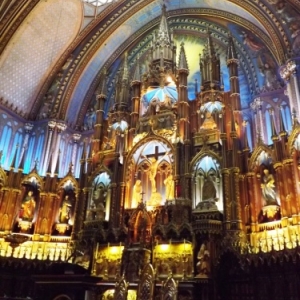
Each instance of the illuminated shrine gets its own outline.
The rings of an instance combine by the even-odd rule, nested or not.
[[[251,0],[151,1],[122,0],[114,1],[37,0],[5,1],[0,6],[0,55],[0,299],[89,300],[145,300],[156,299],[171,300],[300,299],[299,277],[300,265],[300,78],[300,1]],[[27,50],[31,42],[34,50]]]

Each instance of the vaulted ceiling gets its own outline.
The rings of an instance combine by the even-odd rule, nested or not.
[[[152,33],[157,27],[161,13],[161,6],[163,2],[167,6],[169,27],[173,30],[175,39],[179,43],[185,41],[192,82],[197,77],[199,66],[197,59],[209,28],[218,52],[225,57],[228,36],[233,35],[240,61],[241,89],[243,94],[242,103],[244,109],[261,90],[264,84],[263,66],[271,66],[277,70],[290,58],[297,56],[300,45],[300,0],[283,1],[275,0],[167,0],[163,1],[143,0],[121,0],[97,6],[76,0],[4,0],[0,5],[0,91],[1,103],[20,117],[31,120],[50,118],[64,120],[75,127],[80,127],[97,91],[101,73],[105,67],[108,71],[108,99],[106,105],[107,111],[114,101],[114,81],[124,58],[124,53],[128,52],[129,64],[133,73],[137,59],[146,64]]]

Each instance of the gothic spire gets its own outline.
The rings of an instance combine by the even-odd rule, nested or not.
[[[220,89],[220,79],[221,75],[220,68],[220,60],[219,56],[216,52],[213,44],[211,34],[209,30],[207,30],[207,43],[203,52],[203,54],[200,58],[200,62],[201,84],[203,90],[209,90],[213,89],[218,90]]]
[[[170,44],[171,41],[170,36],[167,20],[166,13],[166,7],[164,3],[162,6],[162,14],[160,22],[159,30],[157,36],[157,43],[158,43],[162,46],[169,44]]]
[[[233,42],[232,36],[230,35],[228,40],[227,55],[227,63],[228,65],[231,60],[236,60],[238,61],[237,53]]]
[[[184,43],[182,42],[180,46],[179,60],[178,65],[178,69],[183,69],[188,70],[188,65],[186,56],[184,47]]]

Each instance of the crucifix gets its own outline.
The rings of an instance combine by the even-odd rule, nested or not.
[[[158,146],[155,146],[155,152],[156,153],[145,156],[143,156],[149,163],[150,164],[149,169],[149,177],[151,184],[152,193],[156,193],[156,180],[157,168],[159,164],[169,153],[170,152],[158,152]]]

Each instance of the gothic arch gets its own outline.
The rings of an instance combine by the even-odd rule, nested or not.
[[[249,165],[250,166],[249,168],[250,170],[254,170],[256,165],[257,160],[259,156],[262,152],[266,152],[271,160],[272,161],[274,162],[275,160],[274,154],[272,153],[271,149],[266,146],[267,145],[261,144],[254,150],[250,158]]]
[[[140,141],[133,146],[128,155],[125,162],[125,165],[128,165],[131,161],[132,157],[137,150],[142,146],[152,141],[156,141],[166,145],[170,148],[172,153],[174,153],[175,150],[173,145],[166,139],[152,132],[153,133],[148,133],[148,135]]]
[[[222,178],[220,162],[220,158],[213,152],[208,150],[203,150],[192,160],[190,173],[191,172],[193,177],[192,194],[192,205],[194,209],[217,210],[223,211],[223,195]]]
[[[78,188],[78,183],[76,179],[71,175],[67,175],[69,176],[64,177],[59,183],[57,190],[60,191],[65,185],[66,183],[67,185],[68,181],[71,183],[74,188],[74,192],[76,192]]]
[[[292,155],[295,150],[295,143],[299,136],[300,132],[300,125],[299,125],[295,128],[294,128],[290,135],[288,139],[288,145],[287,150],[288,148],[288,153],[291,157]]]
[[[44,187],[43,180],[37,172],[35,168],[33,171],[23,178],[22,184],[27,185],[25,184],[34,186],[37,190],[43,190],[43,185]]]
[[[102,173],[107,173],[111,178],[112,176],[112,171],[107,167],[103,164],[100,164],[95,170],[90,178],[89,183],[89,185],[92,185],[95,179],[98,175]]]
[[[195,166],[200,160],[206,156],[208,156],[214,159],[219,163],[221,169],[221,167],[222,159],[214,152],[208,149],[205,149],[205,146],[204,146],[199,153],[197,153],[190,163],[190,173],[193,173],[194,171]]]

